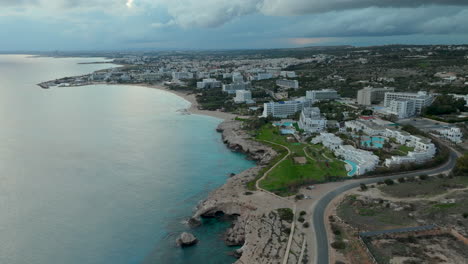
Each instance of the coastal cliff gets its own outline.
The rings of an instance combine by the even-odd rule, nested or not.
[[[251,140],[249,135],[242,128],[242,122],[236,121],[226,121],[219,125],[217,131],[222,133],[222,137],[225,144],[234,151],[245,153],[250,158],[256,161],[258,165],[228,179],[226,184],[210,193],[207,199],[201,202],[191,220],[192,223],[197,223],[200,217],[212,217],[223,214],[237,217],[225,234],[225,241],[227,245],[243,246],[234,253],[239,258],[236,264],[251,263],[281,263],[285,252],[290,230],[291,223],[280,218],[277,209],[291,207],[286,201],[278,201],[273,199],[265,193],[260,191],[249,191],[246,186],[247,182],[254,180],[261,169],[273,159],[277,154],[273,149],[258,142]]]

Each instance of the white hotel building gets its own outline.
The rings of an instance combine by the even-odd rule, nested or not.
[[[389,102],[389,106],[387,108],[387,113],[392,114],[398,116],[398,118],[408,118],[414,116],[416,113],[416,101],[414,100],[404,100],[398,99],[396,100],[392,100]]]
[[[229,94],[235,94],[237,90],[247,90],[251,88],[251,83],[249,82],[235,82],[237,83],[226,84],[222,85],[222,90],[223,92],[227,92]]]
[[[299,82],[296,80],[288,80],[284,79],[282,80],[277,80],[276,83],[277,86],[287,89],[299,89]]]
[[[305,107],[309,105],[310,104],[306,101],[300,100],[298,100],[294,101],[276,102],[264,103],[264,110],[262,116],[265,117],[271,116],[281,118],[286,118],[292,116],[303,109]]]
[[[198,89],[213,88],[220,88],[222,84],[221,82],[216,80],[217,79],[204,79],[200,82],[197,82],[197,87]]]
[[[236,93],[236,97],[234,98],[234,102],[237,103],[248,103],[246,104],[254,103],[254,101],[252,99],[252,95],[251,91],[245,90],[237,90]]]
[[[359,149],[356,148],[350,145],[343,145],[343,141],[338,137],[330,133],[321,133],[320,135],[311,140],[313,144],[317,144],[322,143],[326,147],[330,149],[336,156],[349,161],[356,163],[357,168],[356,175],[361,175],[366,173],[375,169],[379,162],[379,158],[371,152]]]
[[[423,137],[409,134],[409,133],[392,129],[387,129],[387,134],[385,136],[395,138],[398,143],[403,144],[410,147],[414,147],[414,151],[409,152],[407,156],[393,156],[385,160],[385,165],[388,167],[399,165],[407,163],[423,163],[430,160],[435,156],[436,150],[435,146],[430,139]]]
[[[315,107],[305,107],[302,111],[299,122],[298,124],[300,128],[307,132],[313,133],[317,133],[321,132],[325,129],[327,124],[327,120],[322,116],[319,108]]]
[[[187,79],[192,79],[193,77],[193,73],[187,72],[172,72],[172,78],[176,80]]]
[[[462,137],[463,139],[463,134],[460,128],[456,127],[449,127],[451,128],[447,128],[436,130],[442,137],[447,139],[455,143],[461,143],[463,142]]]
[[[427,94],[427,92],[419,91],[421,92],[415,93],[407,93],[391,92],[385,93],[385,95],[384,106],[388,109],[392,106],[392,101],[396,101],[398,100],[403,101],[407,101],[411,100],[414,101],[415,114],[421,114],[423,108],[427,106],[431,105],[434,99],[432,95]]]
[[[313,101],[327,100],[331,100],[338,99],[339,97],[337,91],[336,91],[332,89],[323,89],[321,90],[317,90],[307,91],[306,94],[306,99]]]

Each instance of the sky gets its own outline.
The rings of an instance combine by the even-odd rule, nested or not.
[[[320,45],[349,45],[362,46],[392,44],[468,44],[468,0],[0,0],[0,51],[109,50],[125,50],[142,49],[146,50],[173,49],[231,49],[297,47]]]

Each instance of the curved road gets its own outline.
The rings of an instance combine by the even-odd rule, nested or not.
[[[396,179],[402,177],[414,177],[423,174],[439,174],[452,169],[455,165],[458,156],[456,152],[450,148],[450,158],[445,164],[436,168],[421,171],[404,173],[396,175],[365,179],[356,180],[338,188],[324,195],[317,203],[313,211],[312,220],[314,225],[316,244],[316,264],[329,264],[329,256],[328,245],[329,245],[324,218],[326,208],[331,201],[342,193],[354,188],[359,187],[361,183],[368,184],[372,184],[387,179]]]

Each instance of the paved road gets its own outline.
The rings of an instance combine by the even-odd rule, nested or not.
[[[347,191],[354,188],[359,187],[361,183],[368,184],[372,184],[387,179],[396,179],[402,177],[414,177],[423,174],[437,174],[442,173],[453,168],[455,165],[457,157],[457,153],[451,150],[450,158],[448,162],[439,167],[422,171],[404,173],[396,175],[390,176],[366,179],[355,180],[328,193],[319,200],[316,205],[312,215],[314,228],[315,229],[317,250],[316,249],[317,259],[317,264],[329,264],[328,239],[324,219],[325,211],[327,206],[334,198]]]

